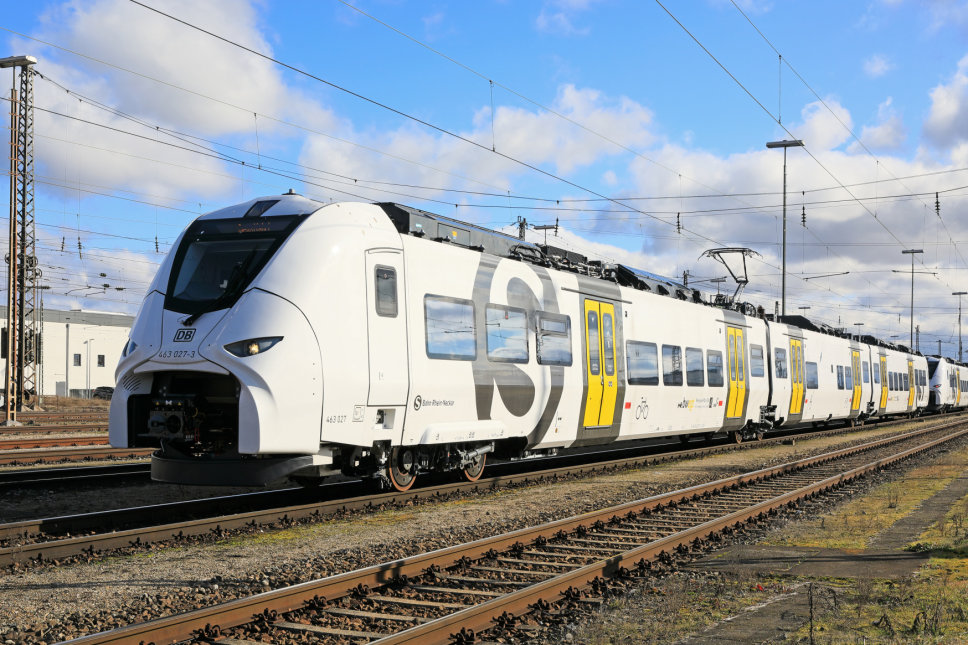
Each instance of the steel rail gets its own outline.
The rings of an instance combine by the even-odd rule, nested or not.
[[[108,445],[108,435],[103,433],[99,435],[79,435],[73,434],[61,436],[31,437],[25,437],[14,439],[0,439],[0,455],[6,456],[7,451],[35,449],[50,447],[80,447]]]
[[[847,455],[866,452],[889,444],[916,438],[939,429],[922,430],[695,486],[681,490],[479,540],[247,597],[225,603],[83,637],[70,641],[77,645],[150,642],[175,643],[205,633],[222,632],[226,629],[251,622],[255,614],[279,614],[303,608],[314,599],[324,597],[330,601],[349,595],[361,585],[376,587],[401,578],[420,576],[432,565],[449,567],[464,558],[480,558],[492,550],[507,549],[516,544],[533,542],[536,538],[575,529],[633,511],[637,513],[699,498],[706,494],[732,489],[740,485],[826,463]],[[641,559],[650,558],[744,521],[851,480],[859,476],[968,433],[968,428],[836,475],[689,529],[511,593],[382,639],[379,643],[442,642],[459,627],[481,630],[492,626],[492,618],[505,611],[525,612],[538,599],[557,599],[561,588],[586,585],[596,577]]]
[[[494,489],[519,484],[553,481],[566,476],[583,476],[613,472],[620,469],[727,452],[743,446],[750,448],[784,440],[779,438],[741,445],[725,444],[670,453],[629,457],[575,466],[568,466],[494,476],[474,482],[453,482],[402,492],[395,491],[347,498],[340,490],[354,491],[359,483],[331,484],[334,490],[333,498],[281,507],[273,507],[197,519],[193,519],[61,539],[31,542],[0,548],[0,567],[31,561],[51,560],[124,548],[161,541],[177,540],[258,525],[275,525],[315,517],[323,517],[349,511],[428,499],[445,498],[458,492]],[[82,515],[19,521],[0,525],[0,540],[26,540],[41,534],[80,533],[107,526],[114,527],[134,524],[146,517],[155,520],[163,514],[203,515],[211,505],[224,511],[226,503],[244,504],[246,499],[284,497],[294,490],[248,493],[237,496],[175,502],[164,505],[88,513]],[[956,425],[959,421],[947,421],[943,424],[880,440],[886,442],[918,433],[932,432]],[[825,431],[836,434],[842,429]],[[821,434],[813,431],[810,436],[815,437]]]
[[[103,466],[75,466],[63,468],[54,468],[0,471],[0,489],[50,487],[62,486],[66,483],[93,485],[140,478],[150,482],[150,464],[144,463]],[[0,538],[3,537],[2,525],[0,525]]]
[[[0,427],[0,436],[9,435],[63,434],[74,432],[107,432],[108,428],[108,424],[106,420],[102,422],[97,421],[71,424],[56,424],[28,425],[5,427]]]
[[[105,447],[88,447],[67,449],[31,450],[11,451],[0,453],[0,464],[14,464],[47,463],[70,461],[87,461],[112,457],[121,458],[128,457],[132,458],[148,456],[156,449],[152,448],[114,448],[106,445]]]
[[[97,419],[107,423],[108,415],[107,410],[82,410],[78,411],[62,411],[58,412],[38,411],[26,411],[18,413],[17,418],[23,422],[28,423],[82,419]]]

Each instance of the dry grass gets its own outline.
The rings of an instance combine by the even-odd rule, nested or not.
[[[855,549],[865,549],[868,540],[914,510],[921,502],[937,493],[963,472],[968,461],[968,448],[949,455],[937,463],[912,470],[903,480],[882,485],[866,496],[843,505],[831,513],[787,527],[780,533],[762,542],[771,545]],[[965,526],[964,513],[959,521]]]
[[[814,625],[815,642],[824,644],[873,643],[968,643],[968,560],[961,558],[955,560],[932,558],[916,576],[899,582],[872,579],[853,581],[840,587],[837,606],[827,605]],[[809,642],[809,626],[805,626],[790,636],[789,641],[803,643]]]
[[[650,587],[612,600],[603,609],[603,613],[591,621],[586,621],[574,636],[574,642],[592,645],[610,645],[622,643],[671,643],[700,631],[742,611],[747,607],[774,593],[786,591],[781,582],[763,580],[758,582],[747,577],[697,577],[675,576],[663,582],[660,586]]]

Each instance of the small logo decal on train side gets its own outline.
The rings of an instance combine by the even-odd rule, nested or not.
[[[414,400],[413,403],[413,407],[415,411],[419,410],[421,408],[422,402],[422,397],[419,395],[417,395]]]
[[[195,328],[189,328],[185,329],[178,329],[175,334],[173,340],[175,342],[188,342],[192,341],[195,334],[196,330]]]

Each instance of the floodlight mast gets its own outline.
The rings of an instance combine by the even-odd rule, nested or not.
[[[803,140],[783,140],[781,141],[766,142],[767,149],[782,148],[784,152],[783,173],[783,200],[782,233],[781,300],[781,315],[786,316],[786,252],[787,220],[786,216],[787,206],[787,149],[791,147],[804,147]]]

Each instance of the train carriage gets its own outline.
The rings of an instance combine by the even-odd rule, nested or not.
[[[929,386],[930,394],[928,409],[939,412],[963,409],[968,406],[968,367],[952,359],[939,356],[928,356],[930,382]]]
[[[771,325],[771,329],[778,328],[771,336],[785,339],[781,345],[774,348],[775,379],[778,405],[777,415],[780,422],[788,426],[800,423],[826,424],[830,422],[851,420],[861,417],[861,402],[863,390],[859,382],[857,392],[845,377],[843,361],[852,354],[853,341],[834,334],[834,330],[815,326],[803,317],[786,317],[786,321],[797,324]]]

